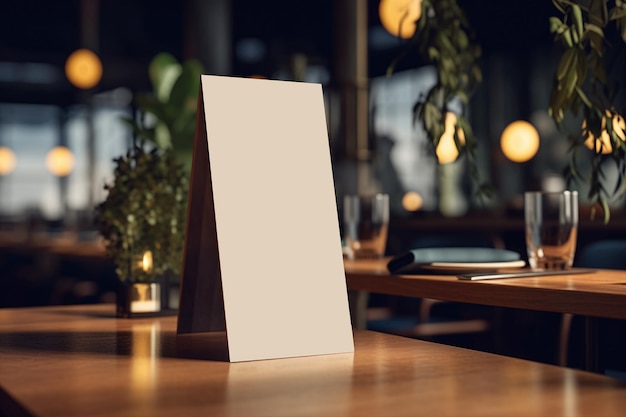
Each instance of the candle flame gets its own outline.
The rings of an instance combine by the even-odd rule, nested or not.
[[[143,255],[141,267],[142,267],[143,271],[148,272],[152,270],[153,265],[153,261],[152,252],[148,250]]]

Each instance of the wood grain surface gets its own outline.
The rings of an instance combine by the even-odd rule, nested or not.
[[[626,408],[626,383],[600,375],[384,334],[362,331],[355,332],[355,353],[236,363],[218,360],[224,340],[223,334],[176,335],[176,318],[115,319],[113,305],[86,306],[9,309],[0,310],[0,415],[73,416],[326,416],[567,416],[621,416]]]

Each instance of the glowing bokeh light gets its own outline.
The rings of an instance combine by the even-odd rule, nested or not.
[[[402,199],[402,206],[406,211],[413,212],[419,211],[423,206],[423,200],[422,196],[418,193],[414,191],[410,191],[405,193]]]
[[[511,123],[503,130],[500,143],[503,154],[510,160],[518,163],[525,162],[533,158],[539,149],[540,141],[539,135],[535,127],[530,122],[519,120]]]
[[[17,164],[17,159],[15,154],[10,148],[6,147],[0,147],[0,175],[7,175],[11,173],[15,168]]]
[[[606,112],[606,116],[602,118],[601,125],[602,133],[601,131],[601,136],[597,141],[591,132],[586,129],[587,125],[586,120],[583,120],[582,125],[583,133],[588,133],[584,145],[591,150],[595,150],[596,153],[608,154],[612,152],[613,148],[611,142],[609,134],[606,128],[607,120],[607,116],[611,118],[611,112],[607,110]],[[612,120],[612,128],[616,134],[622,141],[626,141],[625,129],[626,131],[626,123],[621,115],[617,114],[614,114]]]
[[[82,89],[89,89],[95,87],[101,80],[103,71],[101,62],[97,55],[88,49],[78,49],[69,56],[65,64],[65,73],[70,82],[75,86]]]
[[[454,133],[456,129],[457,135],[459,142],[464,143],[465,139],[464,133],[462,129],[456,127],[457,117],[453,112],[447,112],[445,120],[445,128],[436,149],[436,154],[440,164],[445,164],[453,162],[457,159],[459,152],[456,144],[454,140]]]
[[[63,177],[70,174],[74,167],[74,154],[67,148],[62,146],[58,146],[49,151],[46,157],[46,165],[49,171],[56,176]]]
[[[421,0],[381,0],[379,6],[379,17],[384,28],[392,35],[398,37],[405,39],[409,39],[414,35],[416,28],[415,22],[420,18],[422,11]]]

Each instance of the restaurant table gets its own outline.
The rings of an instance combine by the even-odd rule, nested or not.
[[[428,274],[414,275],[391,275],[387,268],[388,258],[372,260],[344,260],[348,290],[394,295],[436,299],[448,301],[562,313],[568,313],[593,317],[626,319],[626,271],[610,270],[594,270],[590,273],[578,274],[550,275],[535,277],[513,278],[471,281],[458,279],[457,275]]]
[[[233,363],[214,359],[217,350],[211,351],[212,334],[176,335],[175,316],[131,319],[116,319],[112,305],[0,309],[0,416],[187,416],[314,416],[432,415],[437,416],[621,416],[626,408],[626,382],[597,374],[374,332],[355,330],[355,352],[351,353]]]
[[[394,275],[387,270],[388,258],[368,260],[344,260],[348,289],[358,295],[353,300],[353,320],[360,328],[364,328],[366,303],[363,294],[372,293],[434,299],[446,301],[579,315],[585,317],[586,369],[598,371],[597,334],[597,318],[626,319],[626,271],[596,269],[589,273],[483,280],[460,280],[457,275],[429,274]]]

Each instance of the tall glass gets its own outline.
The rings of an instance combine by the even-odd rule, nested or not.
[[[387,239],[389,218],[389,195],[380,193],[373,196],[367,196],[348,195],[344,196],[343,234],[349,260],[350,259],[377,258],[384,257]]]
[[[547,270],[570,269],[573,264],[576,246],[579,210],[578,205],[578,191],[564,191],[562,192],[526,192],[524,198],[526,246],[530,267],[534,270]]]

